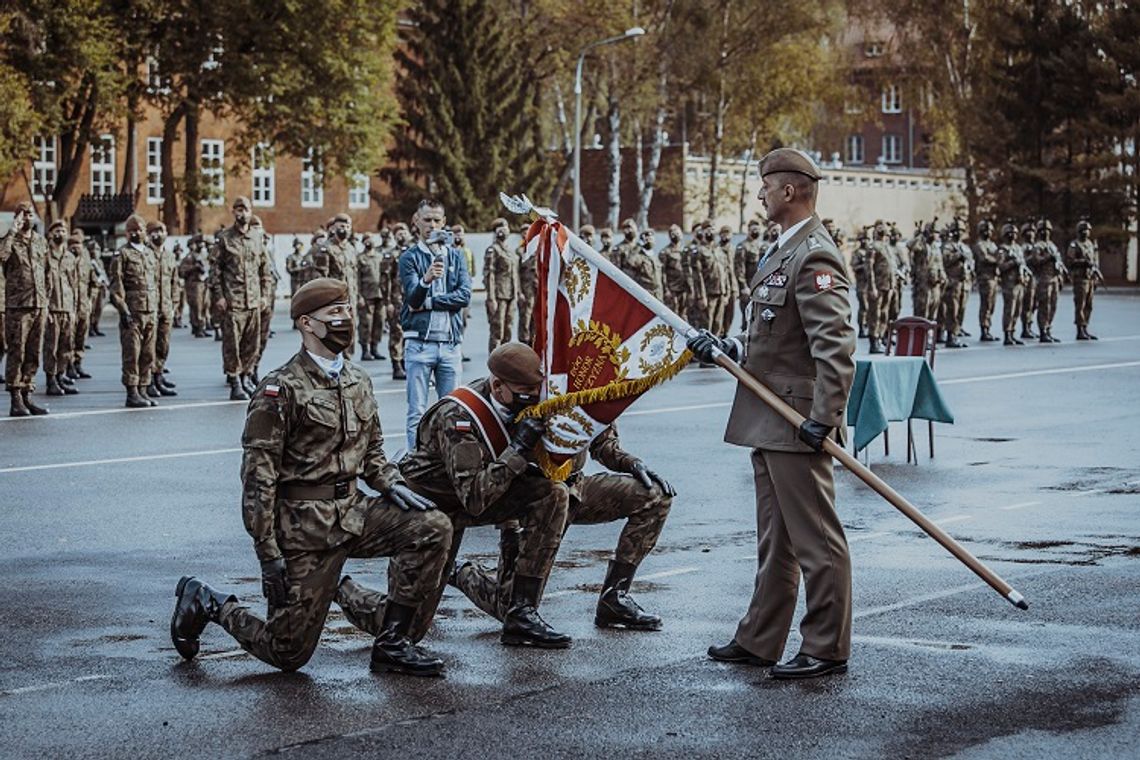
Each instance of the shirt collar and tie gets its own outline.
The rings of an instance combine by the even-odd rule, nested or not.
[[[766,262],[771,255],[785,245],[812,217],[808,216],[793,225],[786,230],[782,231],[775,242],[771,244],[761,259],[758,265],[758,269],[763,267]]]

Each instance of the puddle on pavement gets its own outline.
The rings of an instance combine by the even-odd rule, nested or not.
[[[1060,540],[1046,540],[1009,542],[992,539],[960,538],[963,542],[982,544],[1026,552],[1035,552],[1041,556],[979,555],[979,559],[1020,564],[1084,566],[1097,566],[1101,561],[1117,557],[1140,558],[1140,538],[1133,536],[1094,536],[1095,538],[1122,539],[1131,543]]]
[[[1126,495],[1140,493],[1140,480],[1136,480],[1140,471],[1117,467],[1086,467],[1073,469],[1073,477],[1055,485],[1044,486],[1042,490],[1066,492],[1083,491],[1102,489],[1108,494],[1122,494]]]
[[[1015,438],[997,437],[976,437],[969,439],[977,442],[1000,443],[1013,442],[1019,440]]]

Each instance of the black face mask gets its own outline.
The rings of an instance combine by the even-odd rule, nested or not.
[[[53,242],[57,244],[64,242],[65,237],[62,233],[54,233],[52,237]]]
[[[754,230],[749,233],[749,237],[752,239],[759,239],[761,236],[761,232],[758,230]]]
[[[498,240],[502,240],[506,238],[508,234],[506,230],[500,227],[495,232],[495,238]]]
[[[323,320],[311,317],[315,321],[324,323],[326,330],[326,335],[318,339],[327,349],[334,353],[341,353],[353,345],[354,335],[354,324],[352,319],[346,317],[327,320]]]
[[[526,394],[511,390],[512,396],[512,401],[505,405],[512,415],[517,415],[526,409],[540,402],[538,394]]]
[[[674,243],[677,243],[681,241],[681,235],[673,233],[674,234],[670,234],[670,241]]]
[[[133,243],[137,243],[141,242],[142,237],[140,232],[136,231],[129,232],[129,240]]]
[[[343,240],[348,237],[348,229],[340,229],[336,231],[336,235],[339,239]]]

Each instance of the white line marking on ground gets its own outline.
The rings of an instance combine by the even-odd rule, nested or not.
[[[853,619],[860,619],[886,613],[934,601],[981,588],[989,588],[987,583],[981,581],[918,596],[892,604],[858,610],[853,613]],[[1065,565],[1013,577],[1006,578],[1009,582],[1018,581],[1073,569]]]
[[[240,649],[235,650],[230,650],[203,655],[201,655],[196,659],[203,660],[212,660],[236,657],[247,654],[244,650]]]
[[[1021,509],[1042,503],[1038,501],[1026,501],[1028,502],[1023,502],[1006,506],[1000,507],[1001,510],[1008,511]]]
[[[723,408],[731,406],[731,402],[720,402],[713,403],[668,407],[640,410],[633,410],[625,412],[622,416],[632,416],[657,414],[715,408]]]
[[[945,518],[937,521],[939,525],[944,525],[973,519],[972,515],[960,514]]]
[[[82,683],[101,680],[107,680],[111,676],[101,675],[88,675],[65,681],[47,683],[4,690],[0,690],[0,696],[10,696],[44,691],[56,688],[65,687],[78,683]]]
[[[848,538],[848,543],[852,543],[884,536],[889,535],[889,531],[880,531],[878,532],[863,534],[857,534]]]
[[[946,385],[963,384],[996,380],[1012,379],[1046,375],[1063,374],[1140,366],[1140,361],[1131,361],[1106,364],[1090,365],[1081,365],[1041,370],[1035,370],[1011,373],[938,380],[939,385]]]
[[[701,571],[699,567],[692,566],[690,567],[684,567],[642,575],[636,576],[634,581],[639,581],[653,580]],[[544,599],[556,598],[570,595],[578,593],[578,589],[565,589],[548,593],[543,595]]]
[[[0,469],[0,474],[42,470],[123,463],[213,455],[235,453],[242,451],[241,447],[233,448],[180,452],[166,454],[144,455],[128,457],[37,465],[15,467]]]
[[[1089,490],[1079,491],[1074,495],[1081,496],[1087,496],[1105,493],[1105,489],[1091,489]]]

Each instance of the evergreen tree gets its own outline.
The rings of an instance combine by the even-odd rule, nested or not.
[[[412,23],[396,56],[400,70],[397,92],[407,128],[398,138],[393,152],[394,166],[384,173],[394,197],[388,208],[404,219],[423,195],[435,196],[447,206],[449,218],[475,228],[485,228],[500,213],[498,192],[527,192],[533,199],[543,196],[549,170],[536,130],[538,77],[527,68],[521,26],[511,27],[505,4],[494,0],[425,0],[409,12]]]

